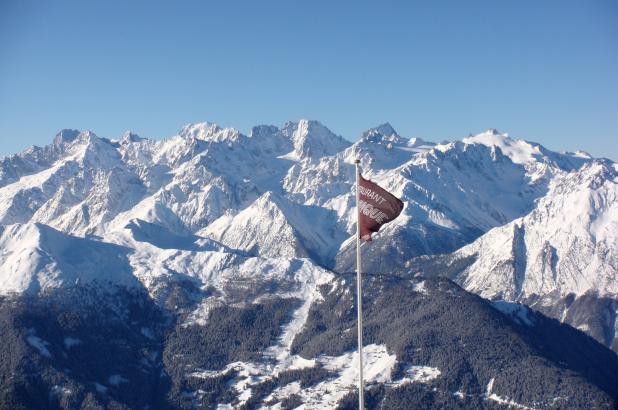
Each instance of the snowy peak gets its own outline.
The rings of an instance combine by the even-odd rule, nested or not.
[[[205,229],[199,232],[200,235],[210,238],[232,248],[265,257],[308,257],[307,252],[300,242],[293,226],[288,222],[287,211],[279,199],[270,191],[261,196],[249,206],[235,215],[228,213],[216,220]]]
[[[517,300],[536,295],[543,295],[556,291],[563,296],[572,293],[580,295],[590,291],[605,295],[618,295],[618,181],[615,174],[607,174],[610,170],[600,163],[584,167],[581,171],[556,178],[552,183],[548,195],[540,199],[537,205],[531,213],[504,226],[493,229],[473,243],[455,252],[455,259],[462,259],[475,254],[477,260],[460,275],[460,282],[468,289],[490,298],[501,297]]]
[[[389,123],[384,123],[368,130],[363,133],[358,140],[350,147],[344,151],[343,155],[346,162],[352,163],[357,159],[361,160],[361,165],[365,168],[369,168],[376,170],[394,168],[402,164],[410,159],[414,153],[408,150],[409,140],[398,135],[397,133]]]
[[[49,159],[53,162],[59,160],[75,160],[84,163],[91,162],[87,165],[95,166],[102,165],[107,161],[104,158],[116,157],[118,152],[116,148],[118,147],[118,143],[105,138],[98,137],[94,132],[90,131],[66,130],[62,130],[55,136],[53,146],[55,155]]]
[[[349,148],[343,154],[346,162],[353,163],[355,159],[360,159],[363,167],[375,170],[391,169],[399,166],[410,160],[415,154],[428,151],[434,144],[425,142],[419,139],[412,140],[400,136],[389,123],[385,123],[365,131],[358,140]]]
[[[399,137],[399,136],[390,123],[386,122],[368,130],[363,133],[361,137],[363,139],[370,139],[374,136],[391,137]]]
[[[564,153],[567,155],[571,155],[580,158],[588,159],[592,159],[593,157],[587,152],[582,150],[578,150],[573,153],[567,152]]]
[[[125,145],[131,143],[135,143],[140,142],[146,140],[137,134],[130,131],[126,131],[122,136],[120,140],[120,144]]]
[[[136,175],[132,173],[123,161],[116,144],[88,132],[84,132],[68,143],[63,143],[60,150],[42,150],[46,155],[46,167],[31,167],[21,174],[14,176],[11,184],[0,188],[0,223],[8,224],[34,222],[44,223],[66,232],[77,234],[102,230],[105,224],[117,212],[126,208],[129,202],[137,196],[143,195],[143,186]]]
[[[578,153],[565,153],[563,154],[551,151],[539,144],[522,140],[515,140],[511,138],[505,133],[503,134],[494,129],[490,129],[482,133],[462,139],[465,144],[479,144],[498,149],[514,163],[523,165],[529,168],[536,168],[538,172],[545,164],[557,170],[570,171],[579,169],[582,165],[591,161],[592,157]]]
[[[335,213],[319,207],[304,206],[290,202],[286,199],[271,192],[266,192],[246,208],[234,215],[229,212],[198,233],[232,248],[264,257],[311,257],[316,261],[323,264],[330,258],[334,257],[338,244],[346,237],[344,232],[336,233],[332,226],[336,224],[336,217]]]
[[[204,123],[189,124],[183,127],[178,135],[185,139],[192,139],[210,142],[234,142],[238,140],[241,135],[238,130],[231,128],[220,128],[217,124],[208,122],[202,122]]]
[[[91,143],[95,141],[104,141],[110,144],[110,141],[103,138],[99,138],[96,134],[91,131],[82,131],[71,129],[66,129],[60,131],[55,137],[53,142],[55,146],[60,147],[66,147],[70,149],[71,147],[79,145],[83,145]]]
[[[23,293],[35,294],[59,287],[96,282],[107,287],[117,285],[125,287],[137,286],[138,282],[133,275],[127,257],[128,249],[119,246],[67,235],[44,225],[38,224],[16,224],[5,226],[0,232],[0,294]]]
[[[385,123],[370,129],[364,132],[359,139],[358,144],[376,144],[385,145],[391,147],[394,145],[401,145],[399,144],[407,145],[408,139],[400,136],[397,133],[389,123]]]
[[[273,125],[260,125],[252,127],[250,134],[250,138],[264,138],[272,136],[279,132],[279,128]]]
[[[303,119],[297,122],[289,122],[285,124],[281,130],[282,134],[291,140],[294,151],[286,156],[292,159],[313,159],[336,154],[350,145],[350,143],[339,136],[331,132],[327,127],[316,121]]]
[[[462,139],[465,144],[481,144],[490,147],[496,147],[500,148],[504,155],[508,156],[514,163],[523,164],[533,162],[542,155],[539,144],[532,144],[526,141],[520,140],[513,140],[506,134],[502,134],[494,129],[490,129],[482,133]]]
[[[603,160],[594,160],[594,161],[587,163],[577,172],[571,173],[568,179],[568,186],[576,189],[578,186],[583,185],[590,189],[597,189],[604,185],[618,182],[618,168],[615,163]]]
[[[601,160],[596,160],[577,171],[558,174],[551,181],[548,193],[538,201],[530,213],[507,224],[491,230],[472,243],[463,247],[447,257],[446,267],[438,268],[442,273],[447,272],[466,289],[489,299],[503,299],[525,303],[585,332],[607,346],[618,352],[618,322],[615,315],[618,292],[618,180],[614,165]]]
[[[64,129],[59,132],[56,135],[53,141],[54,145],[60,146],[61,145],[65,143],[69,143],[73,141],[80,135],[80,131],[79,130],[71,129]]]

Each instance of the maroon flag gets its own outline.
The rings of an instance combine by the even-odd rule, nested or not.
[[[371,241],[371,234],[378,231],[382,225],[394,220],[402,211],[404,205],[402,201],[374,183],[363,178],[359,173],[359,208],[360,238],[366,241]]]

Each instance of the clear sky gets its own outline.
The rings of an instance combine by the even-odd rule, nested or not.
[[[130,129],[145,137],[158,138],[174,135],[185,123],[209,120],[247,132],[252,125],[305,118],[316,119],[352,141],[364,130],[387,120],[404,136],[416,136],[435,141],[458,138],[492,128],[560,150],[584,149],[594,155],[618,159],[618,2],[612,0],[436,1],[217,1],[62,1],[0,0],[0,155],[17,152],[32,144],[45,145],[62,128],[90,129],[101,136],[115,137]]]

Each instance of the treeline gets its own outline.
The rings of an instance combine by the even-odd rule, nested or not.
[[[516,323],[495,309],[486,300],[465,291],[449,280],[442,278],[413,280],[374,275],[366,279],[364,305],[364,341],[366,345],[374,343],[385,345],[401,364],[423,365],[438,368],[442,374],[430,384],[439,391],[453,393],[461,391],[475,398],[485,393],[490,380],[494,379],[493,392],[516,402],[537,407],[547,406],[556,397],[566,398],[571,408],[611,408],[618,399],[618,357],[609,350],[581,332],[538,314],[537,327],[532,328]],[[313,306],[309,314],[307,325],[293,343],[293,351],[308,359],[321,354],[339,355],[356,349],[356,304],[353,277],[347,276],[345,286],[328,287],[322,290],[324,301]],[[383,396],[387,404],[407,390],[422,388],[414,384]],[[441,400],[435,405],[439,407],[444,400],[439,395],[429,394],[423,400]],[[404,376],[401,365],[395,372],[395,378]],[[424,280],[423,291],[418,291],[416,285]]]

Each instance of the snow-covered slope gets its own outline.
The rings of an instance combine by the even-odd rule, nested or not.
[[[555,165],[539,161],[531,165],[515,163],[496,146],[472,143],[453,142],[435,147],[415,155],[408,161],[395,169],[375,172],[371,171],[367,175],[404,200],[405,206],[402,216],[389,225],[368,250],[368,269],[389,271],[402,266],[406,259],[412,256],[444,253],[453,251],[470,242],[489,230],[527,214],[533,208],[535,200],[546,194],[551,176],[561,169]],[[337,270],[348,271],[354,268],[354,243],[348,242],[343,245],[337,261]]]
[[[344,239],[342,231],[336,229],[337,222],[336,215],[332,211],[316,206],[308,206],[292,203],[271,192],[267,192],[256,200],[252,204],[235,215],[230,213],[224,215],[202,230],[198,234],[214,239],[232,248],[242,250],[254,255],[259,255],[267,257],[310,257],[316,261],[322,263],[333,257],[339,243]]]
[[[92,232],[101,232],[114,215],[133,206],[146,190],[140,179],[122,161],[116,145],[89,132],[81,133],[77,135],[71,134],[72,139],[67,139],[64,132],[55,138],[54,147],[61,145],[62,155],[47,168],[39,172],[26,175],[0,189],[0,224],[36,222],[44,223],[62,231],[82,235]]]
[[[426,259],[419,258],[408,263],[421,272],[431,271],[438,274],[447,274],[468,290],[490,299],[503,299],[522,302],[583,330],[614,349],[618,348],[618,322],[615,314],[618,303],[618,164],[596,159],[576,171],[561,172],[552,179],[548,193],[539,200],[531,212],[504,225],[493,229],[472,243],[449,255]]]
[[[135,287],[139,285],[128,259],[129,248],[71,236],[40,224],[16,224],[0,227],[0,295],[21,294],[25,293],[34,295],[64,286],[95,284],[113,290],[114,287]]]
[[[618,173],[615,164],[599,162],[584,166],[580,171],[563,174],[552,182],[548,195],[541,199],[531,213],[493,230],[454,254],[461,258],[477,254],[477,260],[457,278],[466,288],[488,298],[503,297],[511,300],[525,298],[532,295],[542,295],[556,291],[563,296],[571,293],[581,295],[589,291],[595,291],[602,295],[618,295]]]
[[[464,138],[463,142],[467,144],[479,144],[498,148],[515,163],[520,164],[524,164],[528,167],[534,167],[538,164],[547,164],[565,170],[571,170],[579,168],[583,164],[592,159],[591,156],[581,151],[574,153],[559,153],[550,151],[537,143],[520,140],[514,140],[506,134],[502,134],[494,129],[490,129],[485,132],[477,135]]]
[[[408,139],[397,134],[397,133],[389,123],[384,123],[363,133],[356,143],[345,151],[344,156],[348,162],[352,162],[356,159],[360,159],[366,166],[375,170],[396,168],[409,160],[414,153],[424,152],[432,148],[435,144],[416,138]]]

